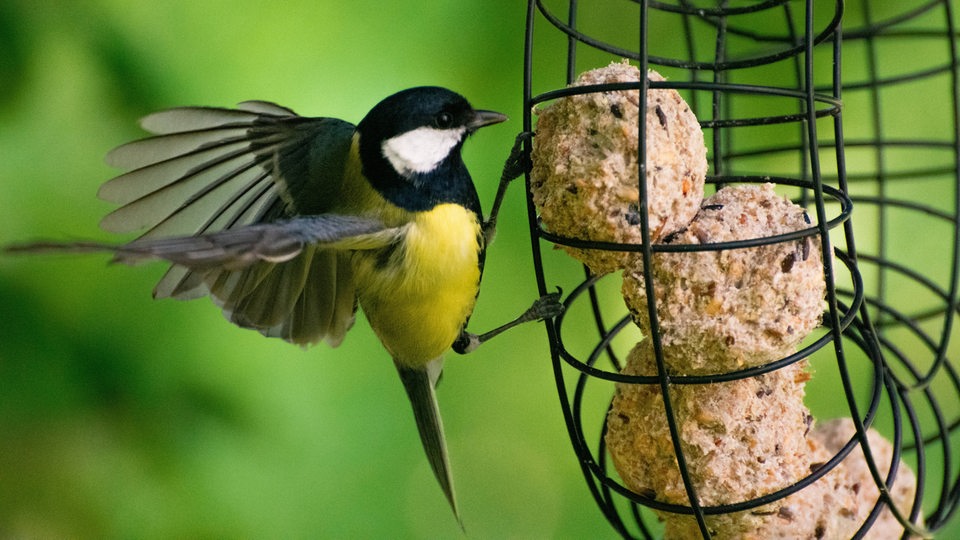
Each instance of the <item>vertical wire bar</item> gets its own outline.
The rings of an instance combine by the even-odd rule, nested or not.
[[[576,67],[577,39],[572,35],[568,35],[567,56],[566,85],[572,84],[576,77]],[[569,0],[568,11],[568,24],[571,29],[577,29],[577,24],[578,0]]]
[[[908,532],[923,535],[921,531],[905,520],[892,501],[887,482],[880,474],[866,435],[866,427],[859,412],[839,333],[836,290],[833,286],[827,288],[831,329],[834,333],[835,350],[851,418],[856,428],[856,435],[869,470],[880,493],[878,501],[887,501],[892,512],[903,525]],[[811,169],[817,189],[816,203],[819,221],[825,216],[824,209],[818,152],[814,151],[811,155]],[[839,93],[840,69],[840,52],[842,31],[838,30],[834,40],[834,91]],[[815,90],[813,84],[813,57],[811,48],[807,50],[806,69],[806,89],[808,93],[808,103],[812,104]],[[861,312],[864,322],[864,338],[874,345],[879,343],[871,323],[865,302],[861,307]],[[832,261],[828,256],[826,234],[822,238],[825,274],[832,285],[833,281]],[[817,140],[815,118],[811,111],[808,118],[809,139],[815,144]],[[894,413],[894,424],[897,445],[901,443],[901,419]],[[812,0],[807,1],[808,44],[811,39],[809,32],[813,17],[813,9]],[[878,370],[886,367],[879,346],[870,348],[876,349],[875,366]],[[855,537],[860,537],[866,533],[870,519]],[[898,412],[895,393],[891,397],[891,406]],[[837,151],[842,151],[842,137],[837,137]],[[849,236],[848,240],[853,238],[852,229],[847,228]],[[878,514],[876,508],[870,517],[875,519]],[[839,113],[835,120],[835,130],[838,125]],[[885,382],[890,385],[890,379],[885,376]],[[899,445],[895,450],[895,454],[899,456]],[[843,179],[844,173],[837,176]]]
[[[954,169],[954,252],[949,293],[950,303],[947,312],[937,362],[946,364],[946,355],[950,334],[954,324],[960,291],[960,72],[958,72],[958,37],[952,2],[944,1],[944,9],[946,24],[946,34],[949,45],[951,71],[950,75],[952,94]],[[942,517],[944,521],[948,520],[957,510],[960,499],[960,470],[956,476]],[[944,447],[944,470],[947,477],[952,466],[948,431],[942,439]],[[948,374],[954,373],[947,364]]]
[[[603,511],[614,528],[624,536],[628,534],[625,525],[617,512],[611,491],[607,485],[601,481],[596,485],[592,476],[589,481],[598,491]],[[580,432],[581,445],[586,450],[587,444],[583,430],[581,426],[582,420],[581,404],[584,391],[589,378],[586,374],[581,374],[578,378],[574,391],[573,408],[572,413]],[[610,331],[605,323],[595,283],[591,283],[587,290],[595,324],[599,333],[599,337],[602,341]],[[566,66],[566,84],[571,85],[575,80],[577,75],[576,62],[578,41],[571,34],[568,38]],[[578,0],[569,0],[567,25],[573,30],[577,30]],[[597,455],[600,459],[597,470],[603,471],[603,437],[605,426],[601,432]],[[606,352],[612,364],[619,370],[619,361],[614,352],[612,344],[607,344]],[[585,264],[584,267],[585,279],[590,280],[592,276]]]
[[[823,194],[822,177],[819,157],[815,86],[814,81],[814,44],[813,40],[814,0],[805,0],[805,30],[804,74],[803,89],[806,94],[806,116],[807,137],[810,147],[809,153],[811,177],[814,186],[817,221],[821,237],[822,260],[824,269],[824,277],[828,284],[827,293],[829,330],[832,334],[835,354],[851,416],[857,431],[857,437],[869,462],[870,456],[864,427],[857,403],[843,348],[839,308],[831,254],[832,250],[828,232],[825,225],[826,213]],[[839,29],[833,40],[834,52],[834,91],[837,91],[841,42],[838,38]],[[842,144],[842,139],[837,138],[838,149]],[[834,122],[835,130],[839,124],[836,116]],[[872,336],[864,336],[867,340]]]
[[[575,453],[578,457],[581,471],[591,495],[610,524],[625,538],[628,534],[614,509],[604,504],[604,498],[600,492],[591,470],[592,461],[580,427],[573,413],[564,377],[558,334],[559,329],[552,319],[545,322],[553,366],[556,387],[569,437]],[[523,129],[528,132],[532,131],[532,82],[534,25],[538,0],[528,0],[525,39],[524,84],[524,106]],[[531,244],[535,268],[539,270],[536,277],[538,289],[541,296],[547,292],[540,240],[539,228],[536,218],[536,210],[530,197],[531,179],[528,171],[525,175],[528,223],[531,233]],[[529,141],[524,143],[524,151],[529,155],[530,147]]]
[[[861,417],[849,387],[849,374],[844,361],[839,366],[848,404],[851,409],[851,416],[857,431],[856,435],[865,457],[869,464],[874,463],[869,455],[869,445]],[[838,186],[844,193],[849,193],[849,186],[847,182],[842,113],[842,108],[834,117],[835,147],[838,172]],[[883,362],[882,351],[879,346],[879,339],[871,322],[867,302],[862,302],[860,310],[860,316],[863,323],[861,331],[866,342],[877,344],[874,356],[875,372],[880,373],[881,366],[875,364]],[[834,39],[833,77],[833,93],[838,99],[842,98],[842,24],[838,26]],[[851,271],[857,271],[857,252],[853,227],[853,219],[844,223],[845,246],[848,257],[852,260]],[[881,492],[878,502],[883,499],[883,493],[886,489],[884,482],[878,482],[878,488]],[[866,524],[855,537],[862,537],[870,526]],[[872,512],[870,517],[875,519],[877,512]],[[843,360],[843,356],[838,355],[838,360]]]
[[[602,340],[609,330],[604,320],[596,287],[592,285],[587,289],[595,323]],[[566,85],[571,85],[576,79],[577,38],[569,34],[567,48],[566,79]],[[567,23],[570,29],[577,30],[578,0],[569,0],[568,9],[568,18]],[[607,354],[614,366],[619,370],[620,364],[611,344],[607,346]],[[583,265],[585,279],[590,280],[592,276],[587,266]]]
[[[945,0],[943,4],[946,23],[946,30],[945,34],[949,44],[951,89],[952,93],[951,98],[953,127],[952,138],[954,153],[954,192],[953,196],[954,218],[954,226],[953,257],[951,263],[951,276],[949,290],[950,303],[947,307],[943,331],[935,364],[931,371],[939,371],[946,360],[947,349],[955,317],[955,312],[960,292],[960,74],[958,68],[957,30],[954,23],[954,16],[951,1]]]
[[[945,318],[937,355],[927,375],[920,382],[925,385],[941,370],[946,360],[947,350],[960,292],[960,74],[958,68],[957,36],[950,0],[945,0],[943,4],[946,23],[946,36],[949,45],[951,88],[952,92],[951,96],[954,158],[954,188],[953,201],[954,217],[953,256],[951,260],[951,274],[949,290],[950,301],[945,311]]]
[[[865,428],[851,386],[850,377],[842,350],[837,349],[837,359],[846,398],[856,430],[856,436],[872,474],[877,471],[870,450]],[[867,343],[878,344],[875,348],[876,354],[872,355],[875,366],[874,372],[880,374],[885,369],[878,337],[872,324],[867,302],[862,302],[860,310],[860,316],[863,322],[862,328],[863,338]],[[846,175],[844,141],[841,109],[834,118],[835,141],[838,170],[838,186],[846,193],[850,193]],[[842,98],[842,22],[834,38],[833,93],[838,98]],[[851,267],[852,272],[858,271],[856,246],[854,238],[853,219],[844,224],[845,241],[847,253],[854,263]],[[884,498],[884,493],[888,491],[883,481],[875,473],[874,480],[880,492],[877,503]],[[865,534],[867,528],[863,528],[858,536]],[[835,292],[835,287],[828,287],[828,291]],[[831,314],[833,309],[831,304]]]
[[[889,373],[884,378],[884,384],[890,397],[891,415],[893,422],[894,433],[892,442],[893,452],[886,480],[878,480],[875,476],[874,481],[880,492],[876,502],[864,521],[852,539],[857,540],[866,536],[886,506],[897,516],[897,512],[890,492],[901,458],[903,424],[896,394],[896,384]],[[875,463],[868,453],[870,449],[868,440],[860,441],[861,449],[868,463],[869,467],[873,468]]]
[[[861,0],[865,28],[864,43],[869,84],[870,114],[865,116],[869,119],[872,138],[869,142],[874,146],[873,158],[876,176],[877,196],[880,200],[886,200],[888,196],[887,189],[888,182],[884,157],[884,144],[885,138],[882,119],[882,109],[880,95],[882,88],[878,71],[879,62],[875,38],[876,33],[871,8],[871,0]],[[878,216],[877,232],[878,256],[881,260],[889,260],[888,248],[889,230],[887,205],[881,204],[877,206]],[[877,276],[876,292],[879,302],[886,305],[888,296],[887,285],[887,270],[881,266]],[[884,333],[885,320],[882,312],[877,311],[877,334]]]
[[[806,48],[804,62],[804,89],[806,93],[807,115],[807,137],[811,145],[810,153],[811,177],[815,191],[815,204],[820,232],[824,275],[828,285],[827,295],[829,326],[833,337],[834,347],[850,412],[860,434],[864,431],[862,419],[859,413],[842,346],[842,339],[839,322],[840,318],[832,264],[831,248],[828,233],[825,227],[826,212],[823,199],[821,171],[816,143],[818,139],[816,123],[815,101],[813,43],[811,34],[814,12],[813,0],[806,0],[805,33]],[[834,38],[834,91],[839,92],[838,85],[840,70],[840,41]],[[834,127],[838,132],[837,145],[838,149],[837,156],[842,156],[842,134],[838,111],[834,121]],[[850,241],[853,237],[849,219],[845,225]],[[841,183],[845,188],[844,173],[840,172]],[[864,336],[869,340],[871,336]]]
[[[940,371],[947,362],[946,354],[958,304],[958,287],[960,287],[960,76],[958,64],[957,33],[952,5],[949,0],[944,0],[943,5],[946,24],[946,39],[948,39],[951,70],[950,71],[953,130],[954,172],[954,191],[953,258],[951,262],[951,276],[949,288],[949,300],[945,315],[944,325],[935,362],[926,378],[931,379],[936,371]],[[931,517],[937,519],[943,525],[956,513],[960,499],[960,471],[958,471],[948,495],[943,500]],[[953,466],[949,430],[944,433],[941,427],[944,462],[944,486],[950,483],[949,479],[950,471]]]
[[[534,25],[537,0],[528,0],[524,41],[523,94],[523,131],[532,133],[532,64]],[[526,195],[528,222],[530,231],[532,252],[534,267],[538,269],[543,268],[540,241],[539,228],[536,218],[536,211],[531,197]],[[535,272],[539,296],[547,295],[544,272]],[[552,320],[548,319],[546,325],[551,352],[554,353],[556,340]],[[531,184],[530,174],[528,170],[524,176],[526,194],[530,194]],[[530,155],[530,141],[525,141],[524,146],[524,155]],[[556,358],[558,354],[551,354]]]
[[[800,152],[798,156],[798,177],[803,180],[810,181],[810,173],[808,163],[806,156],[811,150],[809,142],[805,136],[803,122],[797,124],[798,134],[798,139],[800,143]],[[793,7],[789,4],[783,5],[788,34],[788,42],[793,45],[799,42],[796,25],[793,15]],[[798,55],[793,57],[794,78],[798,87],[802,84],[803,76],[803,65]],[[810,198],[808,189],[800,189],[800,204],[806,209],[810,207]],[[803,104],[798,104],[799,113],[804,113]]]
[[[925,490],[926,466],[925,447],[921,444],[916,444],[917,459],[916,474],[916,486],[913,499],[911,502],[911,510],[908,518],[911,523],[916,523],[922,512],[922,508],[923,494]],[[922,426],[911,403],[908,394],[904,393],[900,396],[903,403],[912,427],[914,441],[919,441],[923,439]],[[934,405],[936,401],[930,393],[929,389],[923,390]],[[937,417],[942,429],[942,416],[938,414]],[[894,457],[894,462],[898,462],[898,458]]]
[[[733,117],[730,100],[724,100],[722,85],[727,82],[726,71],[720,67],[726,60],[727,16],[722,14],[717,17],[716,30],[716,36],[714,46],[714,58],[713,81],[717,88],[712,92],[712,118],[716,120],[725,117]],[[712,133],[713,145],[713,167],[715,176],[721,177],[726,173],[725,158],[731,145],[732,135],[732,130],[727,130],[715,128]],[[722,0],[719,4],[719,8],[726,8],[727,0]],[[717,189],[723,186],[718,185]]]
[[[692,17],[688,12],[684,11],[681,15],[681,22],[684,34],[688,60],[690,65],[694,65],[696,60],[695,30],[691,21]],[[700,119],[700,111],[699,100],[696,99],[698,94],[694,91],[691,91],[688,102],[694,115]],[[690,82],[695,83],[699,80],[699,70],[692,68],[687,68]]]
[[[565,424],[573,447],[578,456],[582,454],[575,435],[578,431],[572,415],[562,371],[557,330],[552,319],[544,320],[553,366],[555,382]],[[532,104],[532,64],[534,28],[537,0],[528,0],[524,44],[523,101],[523,131],[532,132],[531,108]],[[527,205],[528,225],[530,233],[532,255],[535,268],[542,270],[535,273],[539,295],[543,297],[547,292],[542,257],[539,229],[536,219],[536,211],[530,196],[531,180],[529,170],[524,175]],[[589,471],[585,464],[580,462],[581,470],[595,499],[600,502],[590,481]],[[528,156],[530,151],[529,142],[524,142],[524,151]]]
[[[705,520],[686,462],[681,443],[682,438],[677,423],[670,397],[670,378],[665,365],[656,307],[656,301],[652,271],[652,255],[649,225],[647,188],[646,183],[646,130],[647,94],[650,84],[648,74],[648,5],[644,0],[640,5],[639,24],[639,51],[641,84],[639,90],[638,109],[638,184],[642,249],[640,253],[642,257],[647,308],[650,321],[650,335],[646,338],[652,340],[657,368],[657,373],[669,431],[678,466],[687,496],[702,535],[706,539],[711,538]]]

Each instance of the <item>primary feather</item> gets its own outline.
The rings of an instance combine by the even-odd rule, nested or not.
[[[220,243],[240,236],[209,236],[240,229],[242,235],[269,234],[272,228],[243,229],[251,225],[268,223],[304,215],[320,215],[335,211],[342,197],[344,167],[356,129],[353,124],[332,118],[303,118],[286,108],[268,102],[256,101],[242,103],[239,109],[183,107],[152,114],[142,120],[143,128],[157,135],[118,147],[108,155],[107,162],[130,170],[102,185],[99,197],[123,205],[103,219],[101,226],[111,232],[145,231],[118,259],[136,259],[135,249],[149,245],[154,252],[164,245],[147,241],[172,237],[179,239],[166,245],[166,252],[151,254],[175,262],[154,289],[155,297],[195,298],[209,293],[230,321],[302,345],[325,339],[332,344],[339,343],[352,322],[356,304],[354,285],[342,255],[329,251],[333,246],[304,249],[278,244],[276,238],[266,238],[274,252],[259,249],[245,255],[253,263],[237,265],[236,260],[221,265],[197,262],[217,251],[229,252],[229,246],[219,245],[200,251],[183,238],[193,236]],[[178,249],[189,253],[194,259],[171,257]]]

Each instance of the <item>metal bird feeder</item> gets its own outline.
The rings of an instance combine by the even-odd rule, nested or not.
[[[862,448],[881,495],[854,535],[863,536],[888,506],[907,534],[928,535],[948,524],[960,500],[960,380],[957,373],[958,258],[960,254],[960,114],[955,15],[950,0],[891,2],[824,0],[688,0],[579,2],[575,0],[528,0],[525,43],[524,130],[534,131],[534,108],[575,92],[603,92],[608,87],[568,88],[579,72],[628,58],[644,73],[653,67],[668,80],[637,82],[635,89],[673,88],[682,94],[701,123],[709,153],[708,186],[770,182],[810,214],[811,226],[796,236],[818,235],[822,242],[826,299],[821,328],[804,341],[798,353],[749,369],[694,376],[665,374],[660,340],[652,339],[660,371],[647,379],[623,376],[623,342],[631,343],[631,316],[610,291],[619,289],[617,274],[598,276],[552,249],[558,245],[638,252],[646,281],[651,281],[650,261],[659,253],[684,250],[653,241],[645,219],[638,226],[647,241],[635,244],[598,243],[556,234],[543,225],[528,194],[528,210],[536,276],[541,295],[562,286],[568,312],[546,325],[560,402],[573,447],[591,495],[614,530],[623,537],[658,538],[657,515],[676,514],[691,516],[703,538],[711,538],[710,517],[753,510],[807,488],[837,466],[855,449]],[[698,502],[678,438],[683,429],[674,417],[667,417],[688,499],[678,505],[627,489],[611,464],[604,441],[605,421],[616,384],[653,384],[665,389],[740,380],[785,368],[807,358],[814,372],[807,398],[813,411],[852,418],[858,431],[833,457],[797,482],[759,497],[711,507]],[[907,504],[894,505],[886,488],[896,480],[901,459],[917,473],[916,496]],[[868,447],[866,428],[880,428],[895,448],[890,466],[876,463]],[[737,243],[692,246],[691,251],[719,251],[776,242],[783,238],[763,238]],[[823,394],[837,395],[839,406],[816,406]],[[647,163],[646,148],[640,144],[638,162]],[[646,183],[637,181],[642,202]]]

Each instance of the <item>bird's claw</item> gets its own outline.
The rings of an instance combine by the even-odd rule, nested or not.
[[[518,134],[515,139],[514,144],[504,165],[502,176],[503,180],[511,180],[520,176],[529,171],[532,167],[532,163],[529,157],[523,150],[523,144],[533,138],[533,132],[525,131]]]
[[[551,319],[559,316],[565,311],[565,305],[561,302],[562,290],[558,287],[557,292],[549,293],[537,299],[533,304],[528,311],[532,320],[540,320]]]

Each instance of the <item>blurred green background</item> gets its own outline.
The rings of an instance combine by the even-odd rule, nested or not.
[[[162,264],[132,269],[105,265],[105,256],[0,259],[0,538],[130,537],[461,537],[460,531],[425,462],[405,396],[387,356],[361,318],[340,348],[300,349],[227,324],[208,300],[153,302],[149,292],[163,272]],[[305,115],[334,116],[357,122],[379,99],[401,88],[424,84],[444,85],[465,94],[475,106],[504,112],[514,119],[471,138],[464,155],[488,209],[502,163],[521,124],[524,3],[516,0],[411,2],[249,1],[0,0],[0,244],[39,238],[116,240],[99,231],[95,223],[113,207],[95,198],[97,186],[115,173],[101,161],[108,149],[143,135],[134,120],[157,109],[180,105],[230,106],[246,99],[274,100]],[[529,324],[493,341],[466,358],[450,354],[440,396],[466,531],[471,538],[601,538],[614,536],[585,487],[560,414],[543,328]],[[489,252],[483,290],[470,328],[485,331],[518,314],[536,296],[520,185],[509,191],[497,240]],[[568,275],[579,276],[577,265],[550,254]],[[635,36],[628,22],[593,20],[624,27],[624,35]],[[613,285],[608,295],[622,311]],[[599,65],[587,56],[583,69]]]
[[[405,396],[389,358],[361,319],[341,347],[304,350],[231,326],[208,300],[153,302],[149,294],[164,267],[110,267],[103,256],[0,259],[0,537],[459,537],[460,531],[425,461]],[[402,88],[430,83],[457,89],[479,107],[503,111],[515,120],[479,134],[468,143],[465,155],[487,209],[520,118],[524,7],[516,1],[380,2],[110,1],[2,0],[0,14],[0,243],[35,238],[108,238],[95,224],[112,206],[94,197],[99,184],[115,173],[101,159],[110,148],[142,135],[135,119],[156,109],[185,104],[229,106],[246,99],[271,99],[306,115],[335,116],[356,122],[380,99]],[[557,407],[543,326],[529,325],[494,341],[467,358],[451,354],[440,394],[465,526],[471,537],[612,536],[584,487]],[[471,325],[485,331],[520,313],[535,297],[520,185],[510,192],[497,242],[489,253],[485,288]]]

